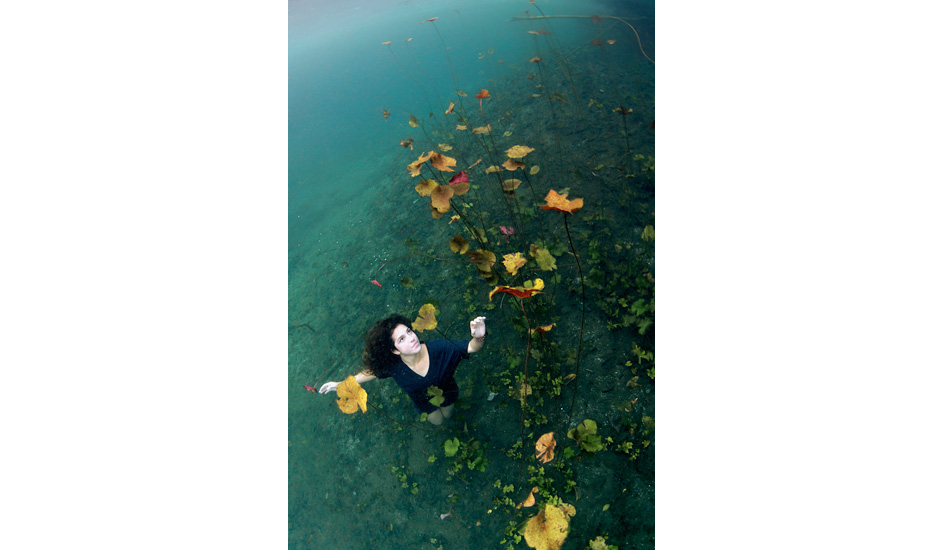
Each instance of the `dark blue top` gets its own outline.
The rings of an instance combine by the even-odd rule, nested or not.
[[[429,367],[426,376],[421,376],[413,371],[397,356],[392,368],[389,373],[377,378],[387,378],[392,377],[400,387],[411,399],[420,412],[431,413],[439,408],[428,402],[432,397],[427,392],[429,387],[436,386],[442,389],[445,400],[440,407],[450,406],[458,399],[458,386],[454,379],[454,373],[461,360],[469,357],[467,350],[469,341],[434,340],[429,342],[425,342],[429,357]]]

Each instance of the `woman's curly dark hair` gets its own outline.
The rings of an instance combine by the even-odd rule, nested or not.
[[[363,364],[369,372],[375,376],[386,375],[390,372],[395,362],[395,357],[392,352],[396,348],[392,339],[392,332],[400,324],[411,327],[413,322],[403,315],[395,314],[379,321],[370,328],[364,336],[365,344],[361,359]]]

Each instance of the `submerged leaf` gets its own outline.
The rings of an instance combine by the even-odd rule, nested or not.
[[[521,184],[521,180],[517,179],[509,179],[502,182],[502,187],[503,191],[508,191],[508,192],[516,190]]]
[[[415,185],[415,189],[419,195],[425,197],[430,196],[433,190],[438,187],[438,182],[433,179],[425,180],[427,179],[422,179],[419,184]]]
[[[435,329],[437,325],[437,321],[435,317],[435,306],[430,303],[426,303],[419,309],[417,318],[412,324],[412,329],[417,332],[422,332],[425,330]]]
[[[468,128],[468,126],[463,124],[457,124],[456,127],[457,130],[467,130]]]
[[[435,168],[441,171],[455,172],[453,167],[457,164],[456,159],[442,155],[441,153],[432,153],[430,160],[430,164]]]
[[[569,528],[569,516],[574,516],[577,512],[571,504],[564,504],[557,506],[550,504],[545,504],[544,508],[535,516],[528,520],[525,526],[524,537],[525,541],[528,546],[537,550],[559,550],[567,536]]]
[[[460,254],[464,254],[469,250],[470,246],[468,242],[464,237],[460,235],[455,235],[450,242],[450,249],[454,252]]]
[[[455,103],[450,101],[448,109],[446,110],[444,114],[450,114],[454,111]]]
[[[367,409],[367,394],[356,381],[355,377],[351,375],[338,385],[336,389],[338,397],[337,404],[341,411],[347,414],[354,414],[358,408],[365,413]]]
[[[491,127],[489,123],[488,125],[474,128],[472,131],[473,134],[485,134],[491,132]]]
[[[516,252],[518,253],[506,254],[505,253],[503,262],[507,271],[511,276],[517,274],[518,270],[527,263],[527,259],[524,258],[521,252]]]
[[[581,198],[574,199],[569,201],[566,193],[562,195],[551,189],[545,199],[547,204],[539,207],[546,210],[555,210],[567,213],[572,213],[583,207],[583,199]]]
[[[454,194],[452,187],[447,185],[439,185],[431,191],[431,195],[430,195],[432,207],[442,213],[447,213],[451,206],[450,201]]]
[[[492,165],[485,169],[486,174],[487,173],[494,173],[501,172],[502,168],[496,165]]]
[[[538,173],[540,171],[540,167],[537,165],[533,165],[535,166],[532,166],[529,172],[530,175],[534,175]]]
[[[502,165],[506,170],[513,171],[520,169],[522,169],[526,166],[525,163],[519,161],[515,161],[511,159],[507,159]]]
[[[420,126],[419,122],[414,115],[410,115],[408,121],[408,122],[410,126],[415,128]]]
[[[556,442],[554,438],[554,432],[552,431],[541,436],[536,443],[536,458],[545,464],[554,459],[554,449],[556,445]]]
[[[531,152],[532,152],[536,149],[521,145],[517,145],[507,149],[506,154],[511,158],[522,158]]]
[[[534,257],[539,267],[543,271],[548,271],[556,269],[556,260],[551,254],[548,249],[539,247],[534,244],[531,244],[529,254]]]
[[[532,286],[519,287],[497,286],[490,292],[489,297],[490,302],[495,294],[500,292],[515,296],[521,299],[529,297],[542,291],[544,287],[543,281],[539,278],[534,280]]]

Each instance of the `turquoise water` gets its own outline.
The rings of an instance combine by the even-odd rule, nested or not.
[[[566,2],[460,2],[350,3],[330,8],[310,1],[290,3],[288,229],[289,548],[528,548],[521,529],[548,502],[575,507],[563,549],[585,548],[600,535],[621,548],[653,548],[654,410],[653,351],[653,178],[654,62],[652,3]],[[486,348],[461,364],[457,377],[462,392],[454,417],[438,428],[422,420],[392,380],[364,383],[370,407],[366,413],[342,414],[333,395],[316,395],[303,389],[357,372],[363,332],[379,318],[397,312],[413,318],[424,303],[437,305],[438,326],[421,337],[467,339],[470,318],[488,316]],[[415,187],[424,178],[441,183],[465,169],[472,190],[452,200],[452,209],[436,220]],[[455,235],[497,257],[489,279],[448,244]],[[411,177],[406,166],[441,144],[457,163],[453,173],[423,167],[421,176]],[[585,199],[583,207],[572,214],[540,209],[550,189]],[[486,174],[485,168],[506,161],[505,151],[516,144],[531,147],[522,169]],[[488,295],[496,285],[522,286],[540,277],[545,291],[520,302],[514,295]],[[533,454],[536,439],[550,431],[557,441],[554,459],[542,465]],[[545,271],[530,254],[531,244],[551,251],[557,269]],[[577,442],[567,434],[587,418],[597,423],[597,434]],[[506,271],[502,256],[519,252],[530,261],[513,276]],[[538,505],[516,509],[536,485]],[[502,180],[521,179],[518,189],[505,194]],[[528,337],[528,328],[552,324],[552,331]],[[459,453],[447,457],[445,442],[459,440]],[[491,133],[476,135],[470,129],[491,124]],[[480,105],[475,95],[483,88],[491,93]],[[516,234],[506,238],[498,226],[513,227]],[[412,150],[399,144],[412,137]]]

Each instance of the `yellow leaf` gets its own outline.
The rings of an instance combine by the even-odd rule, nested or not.
[[[531,174],[529,175],[534,175],[538,173],[540,169],[541,168],[537,165],[533,165],[535,166],[532,166],[529,173]]]
[[[559,550],[567,536],[569,527],[569,515],[576,513],[571,505],[566,504],[559,507],[551,504],[545,504],[544,508],[535,516],[528,520],[525,526],[524,537],[525,541],[528,546],[537,550]]]
[[[503,137],[508,137],[512,135],[512,131],[508,130],[503,133]]]
[[[521,252],[504,255],[503,263],[510,275],[515,275],[521,267],[525,265],[527,261],[523,256]]]
[[[417,319],[412,324],[412,328],[417,332],[422,332],[425,330],[435,329],[437,325],[437,321],[435,317],[435,306],[430,303],[426,303],[420,308]]]
[[[443,152],[447,152],[453,149],[454,148],[450,145],[446,144],[438,144],[438,148]]]
[[[489,123],[488,125],[474,128],[472,131],[473,134],[485,134],[491,132],[491,127]]]
[[[341,411],[347,414],[354,414],[358,408],[365,413],[366,411],[367,394],[356,381],[355,376],[350,376],[336,387],[338,397],[337,404]]]
[[[546,210],[555,210],[567,213],[572,213],[583,207],[583,199],[581,198],[574,199],[569,201],[566,193],[562,195],[551,189],[545,199],[547,204],[540,207]]]
[[[511,158],[521,158],[525,156],[536,149],[529,147],[521,145],[517,145],[507,149],[506,154]]]

